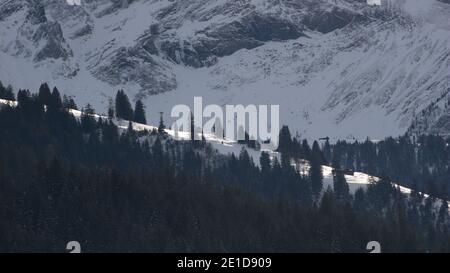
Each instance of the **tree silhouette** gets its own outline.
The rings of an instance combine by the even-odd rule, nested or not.
[[[134,121],[138,123],[147,124],[146,117],[145,108],[141,100],[137,100],[135,104]]]
[[[134,118],[134,113],[132,108],[128,97],[123,90],[119,90],[116,95],[115,105],[116,107],[116,116],[119,118],[132,121]]]

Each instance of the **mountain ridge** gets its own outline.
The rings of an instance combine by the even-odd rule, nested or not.
[[[450,84],[450,77],[447,72],[450,66],[449,25],[443,18],[450,13],[448,4],[427,0],[422,12],[417,11],[414,0],[398,1],[399,6],[368,7],[364,1],[352,0],[322,1],[228,1],[220,0],[172,1],[126,1],[84,0],[82,6],[70,6],[59,0],[36,1],[32,0],[10,1],[0,2],[0,61],[11,65],[0,67],[0,78],[6,83],[31,88],[46,80],[68,92],[82,102],[93,102],[97,109],[105,109],[108,99],[114,95],[117,89],[125,89],[134,99],[143,99],[148,109],[149,119],[156,122],[160,111],[165,112],[167,121],[171,107],[180,103],[191,105],[194,96],[202,95],[208,103],[224,104],[280,104],[282,121],[305,137],[314,138],[326,136],[339,138],[374,139],[405,133],[416,114],[437,98]]]

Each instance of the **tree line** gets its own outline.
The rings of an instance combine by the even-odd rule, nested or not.
[[[204,140],[175,141],[159,130],[136,132],[130,126],[127,130],[119,129],[112,118],[94,118],[95,109],[87,104],[79,120],[69,113],[69,104],[75,104],[74,100],[61,98],[58,89],[47,90],[34,94],[27,90],[18,90],[16,107],[5,105],[0,107],[0,205],[0,252],[63,252],[67,242],[75,239],[80,242],[85,252],[364,252],[367,242],[375,240],[380,242],[384,252],[450,252],[450,234],[448,228],[448,206],[443,202],[439,210],[434,209],[432,199],[419,195],[407,199],[387,178],[353,194],[345,186],[345,177],[339,172],[334,173],[334,187],[323,188],[324,183],[320,167],[329,159],[317,144],[310,145],[292,138],[287,127],[283,127],[280,135],[303,154],[308,154],[312,170],[305,174],[291,164],[295,151],[280,143],[281,160],[263,151],[257,165],[245,148],[237,155],[222,155]],[[340,159],[333,163],[339,169]]]
[[[118,118],[139,123],[145,124],[147,123],[146,118],[145,108],[143,102],[140,100],[136,100],[135,109],[132,108],[129,98],[123,90],[119,90],[116,95],[115,99],[115,103],[114,107],[111,101],[108,110],[108,115],[110,118],[115,116]]]

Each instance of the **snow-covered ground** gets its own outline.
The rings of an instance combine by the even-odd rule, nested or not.
[[[259,160],[262,152],[267,152],[273,160],[276,156],[280,161],[280,154],[277,152],[272,150],[269,144],[261,144],[261,149],[257,150],[249,148],[243,145],[231,140],[219,138],[215,135],[209,134],[204,134],[205,140],[212,145],[212,147],[222,154],[227,155],[233,154],[238,155],[245,148],[253,160],[255,164],[259,166]],[[352,194],[356,192],[359,188],[366,189],[372,183],[378,182],[380,178],[359,172],[354,172],[354,175],[344,175],[349,186],[349,189]],[[329,166],[322,166],[324,180],[323,181],[323,190],[326,190],[328,187],[333,188],[333,176],[332,172],[333,168]],[[190,141],[190,132],[177,131],[166,129],[165,132],[173,139],[179,141]],[[309,170],[309,162],[302,160],[299,162],[292,162],[293,166],[302,174],[307,175]],[[143,131],[145,130],[150,132],[158,129],[158,127],[134,122],[131,122],[133,129],[137,131]],[[113,122],[117,125],[120,130],[124,131],[128,129],[130,121],[119,119],[113,119]],[[395,183],[392,184],[402,192],[407,195],[411,194],[412,190]],[[9,105],[14,107],[18,104],[14,101],[0,100],[0,105]],[[77,118],[81,117],[82,111],[70,109],[69,111]],[[441,199],[436,199],[434,203],[435,208],[438,210],[441,204]],[[97,119],[101,118],[105,120],[109,118],[106,116],[96,114],[93,116]],[[421,193],[424,198],[428,198],[430,195]]]

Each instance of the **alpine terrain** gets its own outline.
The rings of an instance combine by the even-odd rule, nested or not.
[[[169,122],[170,109],[178,103],[192,105],[194,96],[203,96],[204,103],[227,104],[280,104],[281,122],[301,135],[310,139],[328,136],[335,138],[379,139],[402,134],[408,130],[449,134],[448,114],[444,106],[429,106],[437,101],[446,101],[450,87],[450,4],[445,0],[383,0],[381,6],[371,6],[364,0],[99,0],[82,0],[80,5],[70,5],[64,0],[0,0],[0,79],[6,84],[31,89],[46,81],[56,86],[82,103],[91,102],[101,111],[106,111],[108,101],[118,89],[125,89],[133,100],[142,99],[147,108],[148,119],[156,124],[161,110]],[[440,109],[423,111],[432,107]]]

